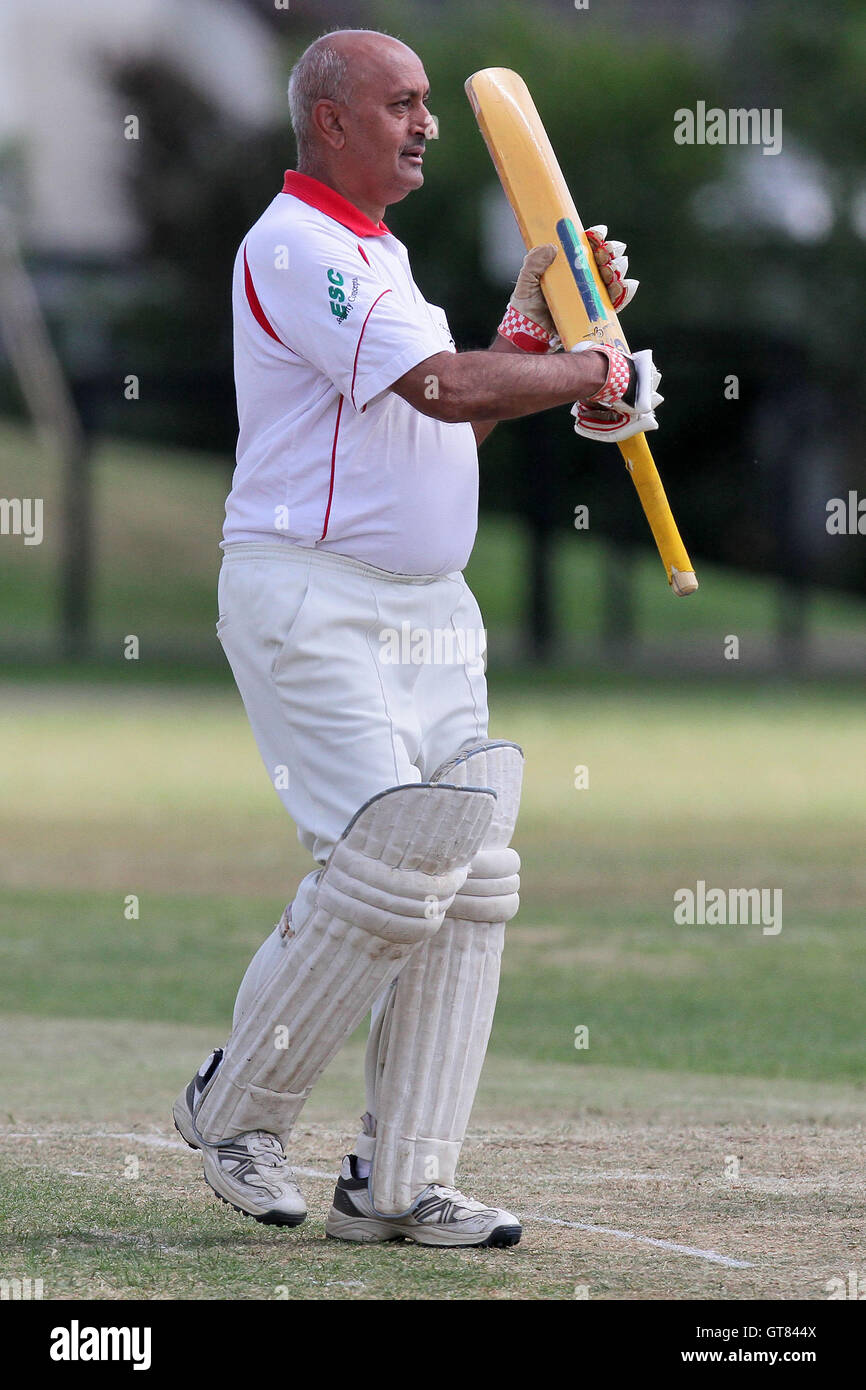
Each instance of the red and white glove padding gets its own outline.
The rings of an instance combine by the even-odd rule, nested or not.
[[[653,410],[664,400],[657,390],[661,376],[653,363],[651,350],[643,350],[631,355],[607,345],[584,342],[577,345],[572,351],[599,351],[608,358],[608,371],[604,385],[589,400],[576,402],[571,412],[575,419],[575,431],[584,437],[595,440],[617,442],[641,432],[647,432],[659,427]]]
[[[639,284],[638,280],[625,278],[629,263],[625,243],[607,239],[608,234],[606,225],[600,224],[586,230],[587,237],[593,249],[597,265],[608,290],[613,308],[617,313],[633,299]]]
[[[512,296],[498,332],[523,351],[541,353],[557,350],[561,345],[541,287],[541,277],[555,259],[558,249],[553,243],[533,247],[525,258]],[[607,226],[598,225],[586,230],[601,275],[607,287],[614,309],[619,310],[631,301],[639,284],[638,280],[624,278],[629,265],[624,243],[607,239]]]
[[[540,284],[541,276],[557,256],[557,248],[552,244],[543,244],[530,250],[525,258],[504,317],[497,332],[523,351],[535,353],[548,353],[561,345]]]

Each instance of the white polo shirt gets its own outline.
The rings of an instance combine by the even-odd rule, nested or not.
[[[317,180],[289,170],[283,188],[245,238],[236,256],[233,284],[235,375],[240,429],[233,485],[226,506],[224,542],[272,540],[337,552],[394,573],[439,575],[463,569],[469,557],[477,526],[478,460],[471,424],[444,424],[420,413],[388,388],[413,366],[439,352],[455,350],[444,311],[427,303],[413,281],[406,249],[381,223],[377,226],[338,193]]]

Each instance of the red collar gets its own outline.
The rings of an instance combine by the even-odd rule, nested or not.
[[[327,215],[359,236],[381,236],[391,234],[383,221],[377,225],[338,192],[315,178],[292,170],[286,170],[282,192],[290,194]]]

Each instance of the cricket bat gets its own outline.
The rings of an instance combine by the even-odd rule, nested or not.
[[[566,351],[582,341],[595,340],[628,351],[628,347],[564,177],[526,84],[516,72],[505,68],[487,68],[468,78],[465,89],[527,248],[550,242],[558,247],[558,255],[542,277],[543,291],[558,332]],[[691,594],[699,587],[694,570],[677,528],[644,433],[638,433],[618,445],[645,512],[672,589],[679,596]]]

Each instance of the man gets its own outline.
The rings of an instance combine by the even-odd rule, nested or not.
[[[421,59],[400,41],[372,31],[339,31],[314,41],[294,68],[288,88],[299,166],[239,247],[234,276],[235,364],[240,427],[237,468],[227,506],[218,627],[268,773],[317,864],[253,960],[239,989],[230,1041],[210,1055],[174,1105],[175,1122],[186,1141],[203,1152],[205,1179],[222,1199],[266,1224],[297,1225],[307,1213],[284,1152],[295,1119],[323,1068],[371,1009],[363,1129],[342,1166],[326,1233],[352,1242],[410,1238],[427,1245],[512,1245],[522,1235],[518,1217],[460,1194],[454,1176],[492,1025],[505,923],[517,912],[519,858],[509,846],[518,810],[523,755],[515,743],[489,740],[479,610],[462,576],[477,530],[477,446],[498,421],[578,400],[577,428],[593,437],[653,427],[655,372],[610,348],[558,355],[539,279],[555,248],[537,248],[528,256],[496,340],[487,351],[456,353],[443,310],[427,304],[411,277],[407,253],[382,222],[386,208],[422,185],[426,142],[435,131]],[[596,255],[619,305],[633,294],[622,246],[595,233]]]

